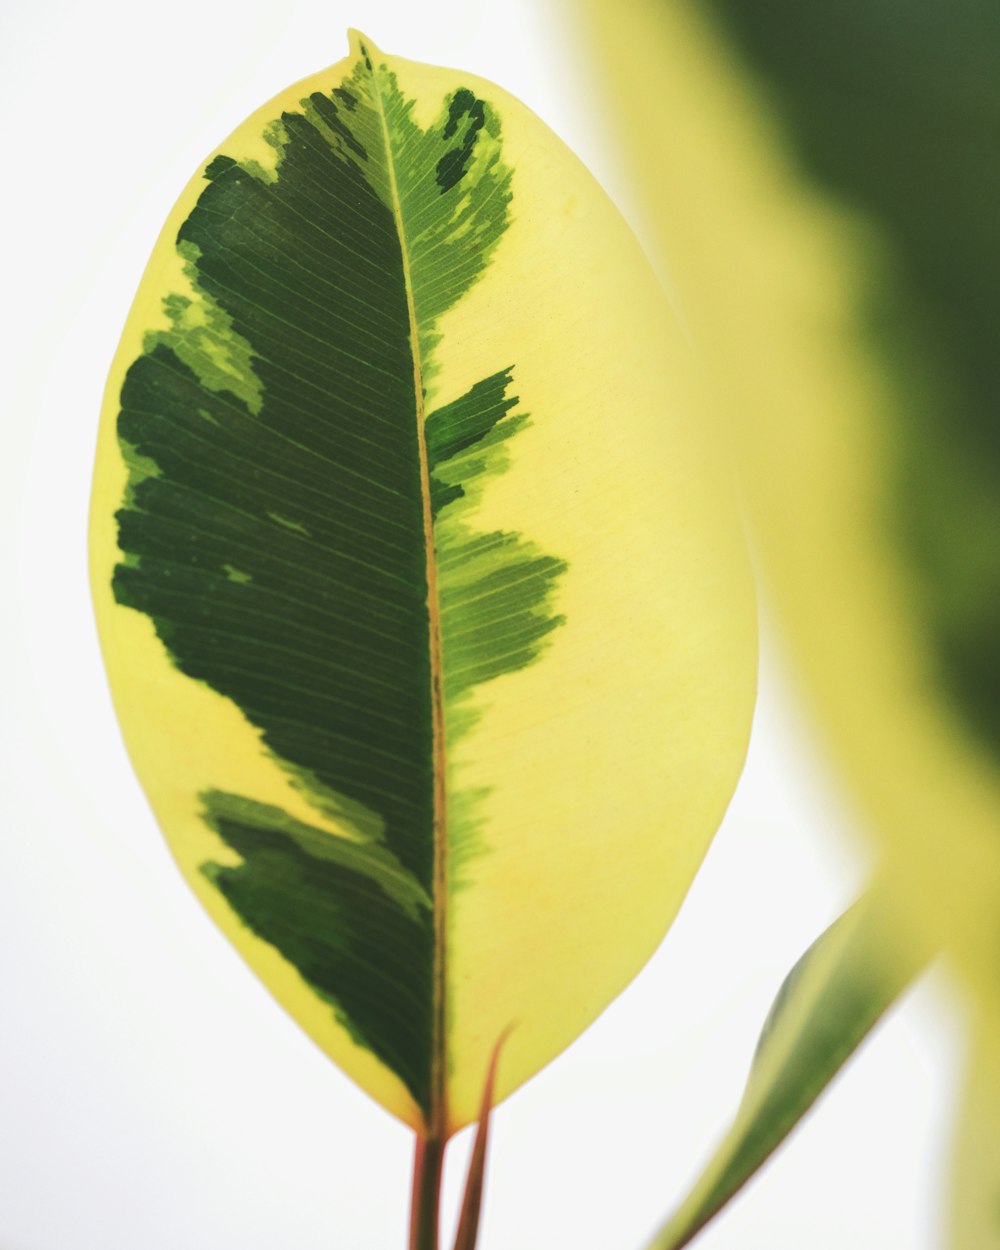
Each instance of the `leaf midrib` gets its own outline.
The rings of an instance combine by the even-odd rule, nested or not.
[[[427,589],[432,728],[433,814],[432,826],[433,850],[432,886],[434,943],[433,952],[430,1066],[430,1095],[426,1126],[428,1139],[444,1140],[447,1120],[444,1051],[446,1027],[445,1015],[446,957],[445,937],[447,801],[445,778],[445,755],[440,607],[435,556],[429,468],[425,431],[426,417],[419,332],[414,300],[408,244],[398,187],[394,152],[380,84],[380,71],[373,63],[371,73],[385,151],[392,212],[400,246],[414,376],[414,392]]]

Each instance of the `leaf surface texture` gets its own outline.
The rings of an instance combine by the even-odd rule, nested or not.
[[[266,105],[222,145],[182,196],[151,259],[109,381],[95,484],[92,533],[95,600],[116,703],[138,771],[185,876],[252,967],[319,1044],[396,1115],[440,1136],[477,1117],[480,1077],[501,1033],[516,1023],[497,1093],[506,1094],[571,1041],[647,959],[681,900],[742,763],[754,682],[753,604],[733,510],[692,417],[679,337],[637,246],[594,182],[535,116],[490,83],[386,56],[355,35],[351,57]]]

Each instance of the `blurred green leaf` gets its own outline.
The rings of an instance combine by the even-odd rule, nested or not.
[[[834,5],[807,5],[798,0],[707,0],[740,59],[762,83],[804,181],[864,220],[890,256],[882,281],[858,292],[857,315],[899,401],[887,409],[896,422],[890,521],[920,589],[911,606],[924,622],[945,693],[986,748],[1000,758],[1000,543],[987,537],[1000,533],[1000,350],[1000,238],[996,212],[1000,189],[1000,6],[990,0],[840,0]]]
[[[743,1098],[733,1124],[688,1195],[649,1245],[649,1250],[680,1250],[717,1214],[781,1144],[919,969],[921,962],[910,949],[904,956],[893,943],[893,928],[878,892],[865,894],[818,938],[786,977],[766,1018]]]

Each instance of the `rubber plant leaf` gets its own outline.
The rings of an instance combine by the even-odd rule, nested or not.
[[[132,759],[180,867],[201,901],[263,982],[319,1045],[378,1101],[421,1133],[441,1138],[478,1117],[483,1078],[499,1037],[512,1026],[495,1092],[502,1099],[570,1043],[645,963],[677,909],[725,807],[744,755],[756,675],[752,591],[734,510],[691,401],[682,342],[640,248],[589,173],[525,106],[481,79],[388,57],[355,34],[348,59],[284,92],[239,127],[194,177],[167,222],[138,292],[108,383],[91,509],[93,594],[113,695]]]
[[[600,108],[614,126],[616,156],[626,152],[648,227],[696,339],[720,384],[721,407],[742,461],[748,519],[784,634],[825,740],[882,850],[906,934],[947,946],[974,1001],[982,1061],[1000,1065],[1000,987],[996,917],[1000,908],[1000,463],[996,399],[1000,386],[1000,235],[989,207],[1000,199],[1000,8],[983,0],[934,0],[902,10],[893,0],[810,6],[787,0],[628,0],[613,10],[590,0],[572,16],[586,15]]]
[[[648,1250],[681,1250],[723,1208],[781,1144],[919,970],[923,961],[911,947],[900,948],[882,890],[874,886],[818,938],[785,978],[765,1022],[741,1102],[732,1125],[689,1192],[650,1243]]]

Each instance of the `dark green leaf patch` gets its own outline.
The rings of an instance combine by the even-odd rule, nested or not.
[[[447,121],[442,132],[445,139],[450,139],[459,132],[459,124],[464,123],[459,144],[445,153],[436,164],[436,179],[442,192],[448,191],[462,179],[467,171],[466,165],[475,147],[477,136],[485,123],[485,107],[483,101],[476,98],[470,90],[461,89],[453,95],[449,108]]]
[[[411,964],[411,951],[424,947],[432,935],[431,900],[382,848],[355,844],[294,820],[280,809],[224,793],[208,792],[203,797],[207,822],[244,861],[237,867],[208,863],[204,871],[257,936],[279,949],[317,993],[329,1001],[336,1016],[359,1044],[367,1046],[404,1081],[420,1105],[427,1105],[429,1072],[424,1054],[411,1042],[415,1023],[422,1023],[424,1036],[430,1037],[431,982],[429,966]],[[417,979],[403,979],[394,974],[403,967]]]
[[[427,535],[424,531],[419,420],[433,373],[438,319],[481,275],[509,220],[510,172],[502,163],[499,120],[487,104],[463,88],[450,97],[436,125],[420,130],[392,75],[363,57],[347,80],[272,121],[264,135],[277,151],[274,170],[220,155],[205,170],[205,188],[177,236],[190,289],[164,294],[165,327],[150,332],[122,387],[118,432],[130,476],[118,523],[121,552],[112,587],[118,602],[150,617],[176,668],[235,703],[317,815],[315,826],[246,796],[209,792],[203,796],[205,821],[243,861],[239,866],[209,863],[204,870],[248,928],[285,957],[356,1038],[399,1075],[425,1113],[430,1099],[434,949],[434,776]],[[514,533],[477,534],[470,512],[490,476],[505,470],[509,439],[528,421],[506,396],[509,369],[433,413],[424,427],[432,481],[446,701],[445,738],[449,743],[475,719],[464,698],[472,686],[531,662],[559,619],[548,611],[548,597],[563,564]],[[469,848],[474,796],[465,795],[449,811],[449,840]],[[330,819],[348,833],[342,838],[322,826]]]

